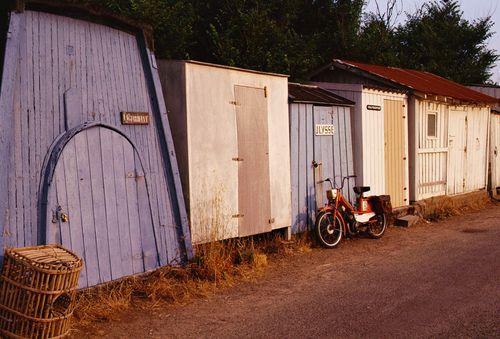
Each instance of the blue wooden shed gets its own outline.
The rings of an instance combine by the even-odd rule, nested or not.
[[[7,12],[8,30],[3,32],[5,42],[0,97],[0,239],[0,249],[52,243],[59,243],[83,257],[85,264],[78,287],[91,286],[153,269],[162,265],[182,263],[191,255],[190,234],[172,139],[148,29],[136,23],[103,12],[96,13],[77,6],[55,5],[54,1],[14,1]]]
[[[289,99],[291,158],[292,202],[292,232],[297,233],[305,231],[314,224],[317,209],[326,203],[326,197],[325,193],[328,183],[321,183],[326,178],[332,178],[340,185],[342,177],[355,174],[354,169],[352,145],[351,113],[354,102],[315,86],[295,83],[289,83]],[[343,193],[353,204],[355,199],[353,188],[355,184],[354,178],[346,182]]]

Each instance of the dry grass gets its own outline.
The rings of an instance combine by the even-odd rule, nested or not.
[[[422,217],[429,221],[439,221],[450,217],[464,214],[483,209],[492,202],[484,192],[479,193],[475,193],[456,196],[447,196],[432,198],[428,199],[421,203],[422,209]]]
[[[145,275],[132,277],[115,282],[85,290],[79,293],[75,316],[77,327],[84,328],[96,322],[104,322],[115,319],[121,312],[130,308],[152,308],[164,306],[170,304],[183,304],[195,298],[205,298],[224,288],[232,286],[237,282],[254,279],[263,273],[268,265],[269,257],[283,257],[297,253],[310,251],[311,242],[306,234],[300,235],[292,241],[283,241],[281,236],[276,234],[269,234],[245,239],[233,239],[203,244],[196,246],[196,255],[190,263],[184,267],[163,267]]]

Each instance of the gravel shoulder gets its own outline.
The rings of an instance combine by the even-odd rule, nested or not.
[[[96,325],[95,335],[111,337],[235,337],[431,337],[500,337],[500,205],[496,204],[478,212],[451,218],[439,223],[421,224],[407,229],[391,227],[383,238],[378,240],[360,238],[344,241],[338,249],[326,250],[320,249],[271,262],[265,274],[254,281],[242,283],[206,299],[195,300],[187,305],[141,310],[134,309],[123,313],[118,321]],[[82,337],[83,333],[75,333],[75,336]]]

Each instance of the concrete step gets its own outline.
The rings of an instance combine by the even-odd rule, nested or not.
[[[406,215],[394,219],[394,224],[395,226],[404,227],[409,227],[416,224],[422,220],[421,217],[420,217],[416,215]]]

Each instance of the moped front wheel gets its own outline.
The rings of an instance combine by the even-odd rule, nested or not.
[[[324,211],[319,213],[316,219],[315,230],[316,236],[320,244],[324,247],[328,248],[332,248],[336,246],[340,243],[342,237],[343,229],[342,224],[342,220],[338,213],[334,218],[334,214],[330,211]]]

